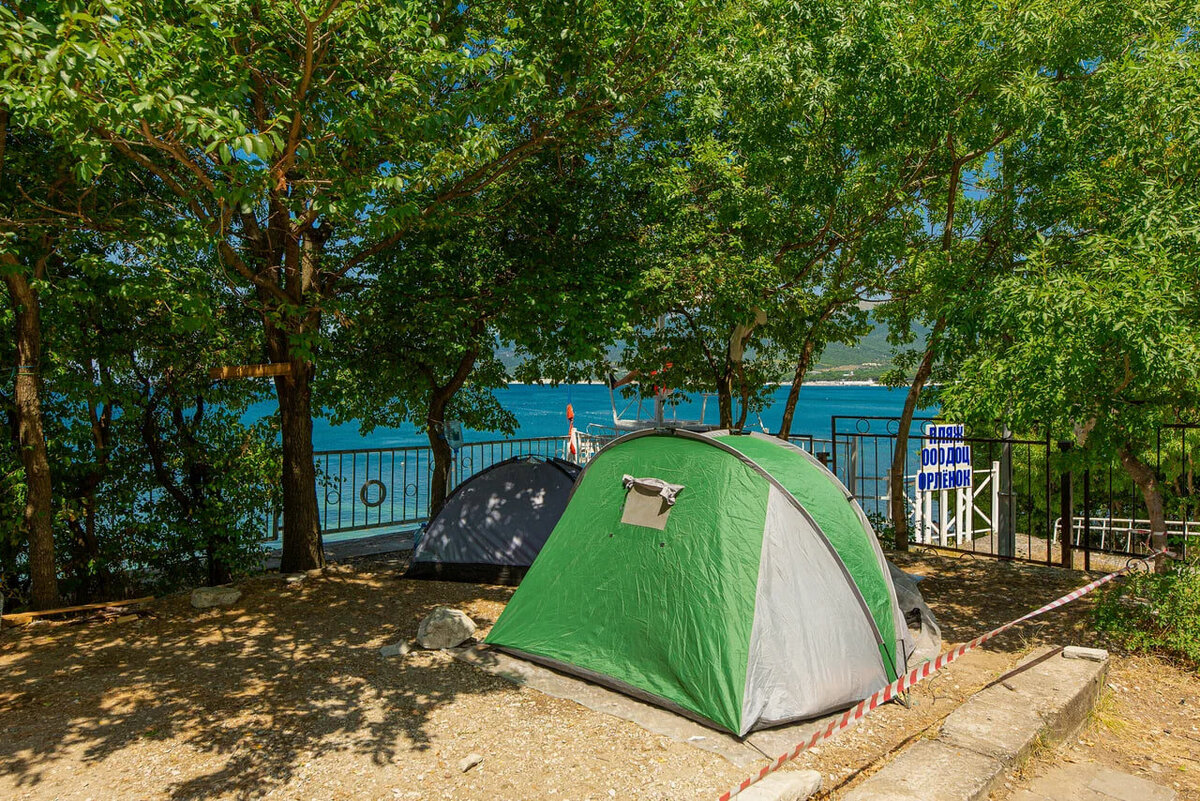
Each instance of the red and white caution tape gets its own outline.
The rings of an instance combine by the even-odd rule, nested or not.
[[[1065,595],[1019,618],[1004,624],[919,666],[845,712],[842,717],[831,722],[826,729],[815,732],[809,740],[800,743],[790,752],[784,754],[719,797],[718,801],[728,801],[820,742],[853,725],[881,705],[904,692],[990,639],[1019,624],[1072,602],[1119,576],[1133,569],[1135,565],[1153,559],[1166,551],[1158,551],[1138,560],[1133,560],[1124,568],[1104,576]]]

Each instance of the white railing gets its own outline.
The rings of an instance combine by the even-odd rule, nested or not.
[[[1124,553],[1146,552],[1145,540],[1149,535],[1151,524],[1150,519],[1093,517],[1088,522],[1088,528],[1092,538],[1089,542],[1094,543],[1095,534],[1100,533],[1099,546],[1092,546],[1097,550],[1120,551]],[[1170,521],[1166,523],[1168,537],[1183,538],[1183,555],[1186,559],[1189,541],[1200,537],[1200,523],[1193,521]],[[1084,516],[1072,517],[1072,546],[1083,547]],[[1058,517],[1054,522],[1052,542],[1058,541],[1062,526],[1062,518]]]

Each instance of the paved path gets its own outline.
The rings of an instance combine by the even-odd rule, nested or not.
[[[1054,767],[1034,780],[1027,789],[1019,790],[1008,797],[1007,801],[1172,801],[1177,797],[1175,791],[1130,774],[1113,770],[1096,764],[1070,763]]]

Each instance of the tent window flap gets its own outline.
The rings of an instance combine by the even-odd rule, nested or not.
[[[674,484],[655,478],[642,478],[624,475],[622,481],[626,494],[621,521],[623,523],[661,530],[665,529],[669,514],[677,499],[678,494],[685,488],[681,485]]]

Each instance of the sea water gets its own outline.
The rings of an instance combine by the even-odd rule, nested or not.
[[[576,428],[586,431],[589,424],[612,426],[613,404],[608,387],[600,384],[546,385],[512,384],[497,392],[500,403],[515,416],[518,428],[513,436],[523,438],[564,436],[567,432],[566,408],[569,403],[574,411]],[[900,416],[907,389],[856,385],[810,385],[802,386],[791,430],[793,434],[828,438],[833,415],[872,416]],[[409,423],[397,428],[377,427],[364,435],[357,424],[333,425],[321,418],[314,421],[314,448],[319,451],[364,448],[387,448],[428,444],[425,436]],[[717,400],[711,396],[705,402],[699,397],[689,398],[666,412],[666,418],[697,419],[704,404],[704,422],[714,425],[718,422]],[[773,394],[769,406],[759,415],[749,415],[746,426],[758,431],[760,423],[773,433],[779,427],[789,388],[781,385]],[[503,432],[466,429],[464,439],[473,442],[508,438]],[[269,401],[254,405],[244,417],[248,422],[275,412],[275,402]],[[636,403],[627,409],[619,390],[615,393],[618,412],[624,417],[637,417]],[[642,406],[642,418],[653,418],[653,402],[647,401]]]

